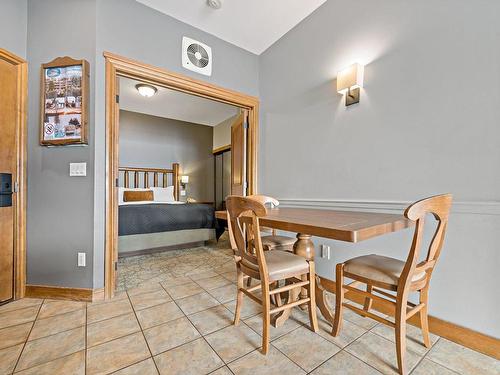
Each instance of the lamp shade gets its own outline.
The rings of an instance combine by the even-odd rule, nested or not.
[[[351,89],[359,88],[363,86],[364,66],[360,64],[356,63],[352,65],[339,72],[337,78],[337,92],[343,94]]]
[[[182,175],[181,178],[181,183],[183,184],[187,184],[189,181],[189,176],[187,175]]]

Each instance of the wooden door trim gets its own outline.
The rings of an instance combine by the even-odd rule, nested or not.
[[[259,98],[231,90],[147,64],[108,52],[104,52],[105,63],[106,97],[106,179],[105,188],[106,192],[105,259],[105,298],[112,298],[115,287],[115,271],[113,261],[113,251],[117,243],[117,225],[118,213],[117,198],[113,187],[118,176],[118,144],[119,124],[117,120],[117,109],[116,96],[118,92],[116,81],[117,77],[126,77],[152,84],[236,106],[245,109],[249,112],[248,147],[248,184],[249,194],[255,194],[257,190],[257,169]]]
[[[26,195],[27,191],[26,182],[26,150],[27,130],[26,126],[27,120],[27,69],[28,65],[25,60],[0,47],[0,59],[16,66],[18,70],[17,81],[17,117],[16,121],[17,133],[16,145],[17,151],[17,173],[18,191],[15,196],[15,210],[16,216],[15,220],[14,247],[14,299],[18,299],[23,298],[25,294],[26,276]]]

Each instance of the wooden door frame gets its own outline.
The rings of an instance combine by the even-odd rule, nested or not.
[[[25,294],[26,278],[26,189],[26,165],[27,115],[27,71],[28,65],[25,60],[4,49],[0,48],[0,59],[1,59],[17,67],[18,71],[17,80],[17,112],[16,124],[17,132],[16,140],[17,158],[17,181],[18,185],[17,192],[14,196],[15,207],[14,252],[14,300],[23,298]]]
[[[117,245],[118,205],[115,182],[118,177],[118,144],[119,126],[118,115],[119,107],[115,101],[118,94],[117,77],[125,77],[135,79],[152,84],[236,106],[247,110],[249,114],[248,143],[248,167],[247,171],[248,185],[248,193],[253,194],[257,192],[257,163],[258,141],[259,101],[257,97],[244,94],[147,64],[143,63],[108,52],[104,52],[105,66],[106,97],[105,101],[106,111],[106,189],[105,260],[105,298],[112,298],[115,288],[115,266],[113,260],[113,251]]]

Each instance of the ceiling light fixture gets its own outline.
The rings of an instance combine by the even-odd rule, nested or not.
[[[135,87],[139,93],[141,95],[145,97],[151,97],[157,93],[157,88],[151,85],[147,84],[137,84]]]
[[[207,0],[207,5],[210,7],[214,9],[220,9],[222,6],[222,0]]]

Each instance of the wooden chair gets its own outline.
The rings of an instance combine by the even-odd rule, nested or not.
[[[277,235],[276,229],[266,228],[261,227],[262,232],[269,231],[272,233],[269,235],[261,235],[262,246],[264,251],[279,250],[293,252],[293,247],[297,239],[294,237],[292,237]],[[269,205],[272,208],[279,206],[279,201],[275,198],[263,195],[251,195],[247,197],[258,202],[259,202],[265,206]],[[282,303],[279,295],[271,297],[271,301],[278,303]],[[249,277],[247,280],[247,287],[251,287],[252,279]],[[271,288],[275,288],[279,283],[275,283]]]
[[[431,346],[428,324],[428,299],[430,279],[443,245],[452,199],[452,194],[435,196],[421,200],[409,206],[404,213],[405,217],[415,222],[415,229],[412,244],[406,261],[372,254],[351,259],[336,266],[336,309],[332,335],[337,337],[341,328],[343,307],[347,307],[362,316],[370,317],[395,329],[396,347],[399,374],[406,374],[405,360],[406,344],[406,321],[415,314],[419,313],[424,344],[427,348]],[[425,216],[430,213],[438,220],[437,227],[424,260],[419,263],[419,258],[424,228]],[[391,303],[395,310],[395,319],[394,323],[370,312],[373,300]],[[363,309],[344,303],[344,295],[346,291],[354,295],[358,294],[366,297]],[[408,301],[409,293],[418,292],[420,299],[416,305]],[[366,292],[355,288],[361,283],[366,285]],[[344,285],[344,277],[354,280],[352,284]],[[395,296],[387,291],[396,292]]]
[[[251,299],[262,305],[263,313],[262,353],[267,354],[269,347],[269,335],[271,315],[304,304],[308,304],[309,317],[312,331],[317,331],[317,325],[315,295],[315,277],[314,262],[289,252],[279,250],[267,251],[263,250],[260,232],[259,217],[266,216],[266,207],[261,203],[253,199],[237,196],[229,196],[226,200],[229,234],[237,269],[237,297],[234,324],[238,326],[243,300],[243,295],[247,295]],[[284,292],[292,293],[292,302],[271,308],[271,296]],[[244,279],[248,277],[259,280],[261,284],[251,287],[245,287]],[[269,286],[281,280],[287,280],[287,285],[271,290]],[[309,290],[309,297],[296,299],[302,287]],[[261,299],[255,292],[261,289]],[[300,279],[305,274],[305,280]]]
[[[293,246],[297,239],[294,237],[282,236],[277,234],[275,229],[271,229],[271,235],[267,235],[261,236],[262,244],[264,251],[276,250],[293,251]],[[265,206],[269,205],[273,208],[279,206],[279,202],[277,199],[263,195],[252,195],[247,197],[253,200],[255,200],[259,202]]]

